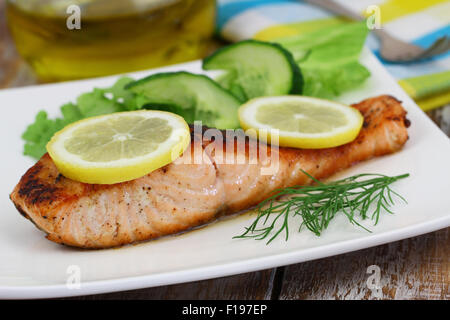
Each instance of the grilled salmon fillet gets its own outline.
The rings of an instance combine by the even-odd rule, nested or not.
[[[192,143],[184,155],[172,163],[135,180],[111,185],[97,185],[81,183],[64,177],[58,171],[48,154],[44,155],[38,162],[25,173],[10,196],[20,213],[30,220],[40,229],[46,233],[49,240],[66,245],[87,248],[108,248],[176,233],[210,222],[220,216],[235,213],[254,206],[269,196],[278,188],[307,184],[312,182],[300,169],[304,170],[318,179],[325,178],[360,161],[395,152],[403,147],[408,138],[406,113],[399,101],[390,96],[381,96],[365,100],[352,106],[361,112],[364,117],[364,126],[355,141],[342,146],[325,149],[309,149],[273,148],[263,145],[268,156],[257,156],[256,160],[238,164],[229,164],[225,161],[218,161],[219,147],[223,156],[240,156],[246,160],[250,159],[249,138],[243,149],[224,138],[221,144],[216,144],[218,138],[197,137],[192,133],[192,141],[200,139],[197,150],[193,150],[196,144]],[[270,174],[263,174],[262,168],[270,165],[277,155],[277,170]],[[195,161],[195,153],[200,153],[202,161]],[[215,148],[210,148],[213,142]]]

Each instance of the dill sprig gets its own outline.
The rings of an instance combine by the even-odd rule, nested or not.
[[[396,176],[388,176],[380,174],[360,174],[328,183],[322,183],[303,170],[301,171],[314,181],[314,185],[290,187],[278,190],[274,195],[257,205],[258,215],[254,222],[239,236],[234,238],[254,238],[261,240],[269,237],[268,244],[284,231],[287,241],[289,234],[289,217],[301,216],[302,220],[299,230],[305,227],[318,236],[326,229],[333,218],[340,212],[346,215],[350,223],[358,226],[369,232],[371,232],[355,220],[355,216],[359,215],[363,220],[369,218],[373,220],[375,225],[378,223],[380,215],[383,211],[393,214],[389,207],[394,204],[394,198],[398,197],[406,203],[406,200],[389,186],[396,181],[408,177],[409,173]]]

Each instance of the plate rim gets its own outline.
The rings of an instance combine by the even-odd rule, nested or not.
[[[64,284],[25,286],[0,286],[0,299],[28,299],[70,297],[141,289],[188,282],[205,280],[268,269],[334,256],[369,248],[421,235],[449,227],[450,223],[450,214],[430,221],[355,239],[349,239],[326,245],[272,255],[248,259],[235,262],[224,263],[211,266],[198,267],[186,270],[181,270],[155,274],[102,280],[98,280],[82,282],[80,289],[70,289]]]

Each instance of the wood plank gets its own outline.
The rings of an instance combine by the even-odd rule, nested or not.
[[[372,265],[380,267],[380,285],[382,289],[380,298],[385,299],[450,299],[449,285],[450,281],[450,255],[449,228],[433,233],[347,254],[289,266],[285,270],[279,299],[378,299],[376,291],[368,288],[367,282],[373,271],[367,274],[367,268]]]
[[[139,300],[168,299],[196,299],[200,300],[211,299],[220,299],[233,300],[237,299],[248,300],[254,300],[271,299],[276,269],[270,269],[261,271],[214,279],[181,284],[144,289],[113,293],[71,298],[69,299],[96,300],[101,300],[118,299],[122,300],[135,299]]]
[[[436,109],[435,109],[431,111],[427,112],[427,114],[440,128],[446,135],[450,137],[450,104],[447,105]]]

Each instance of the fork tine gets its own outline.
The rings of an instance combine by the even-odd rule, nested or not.
[[[427,58],[444,53],[450,49],[450,39],[446,36],[445,36],[438,39],[427,49],[418,57],[416,58],[420,59],[424,59]]]
[[[441,40],[433,47],[435,48],[431,48],[430,51],[435,54],[442,53],[449,49],[450,45],[450,38],[446,37],[444,37],[437,40]]]
[[[424,50],[424,54],[428,54],[427,55],[431,52],[431,53],[442,50],[445,45],[446,47],[447,42],[447,38],[445,37],[441,37],[434,42],[427,48]]]

